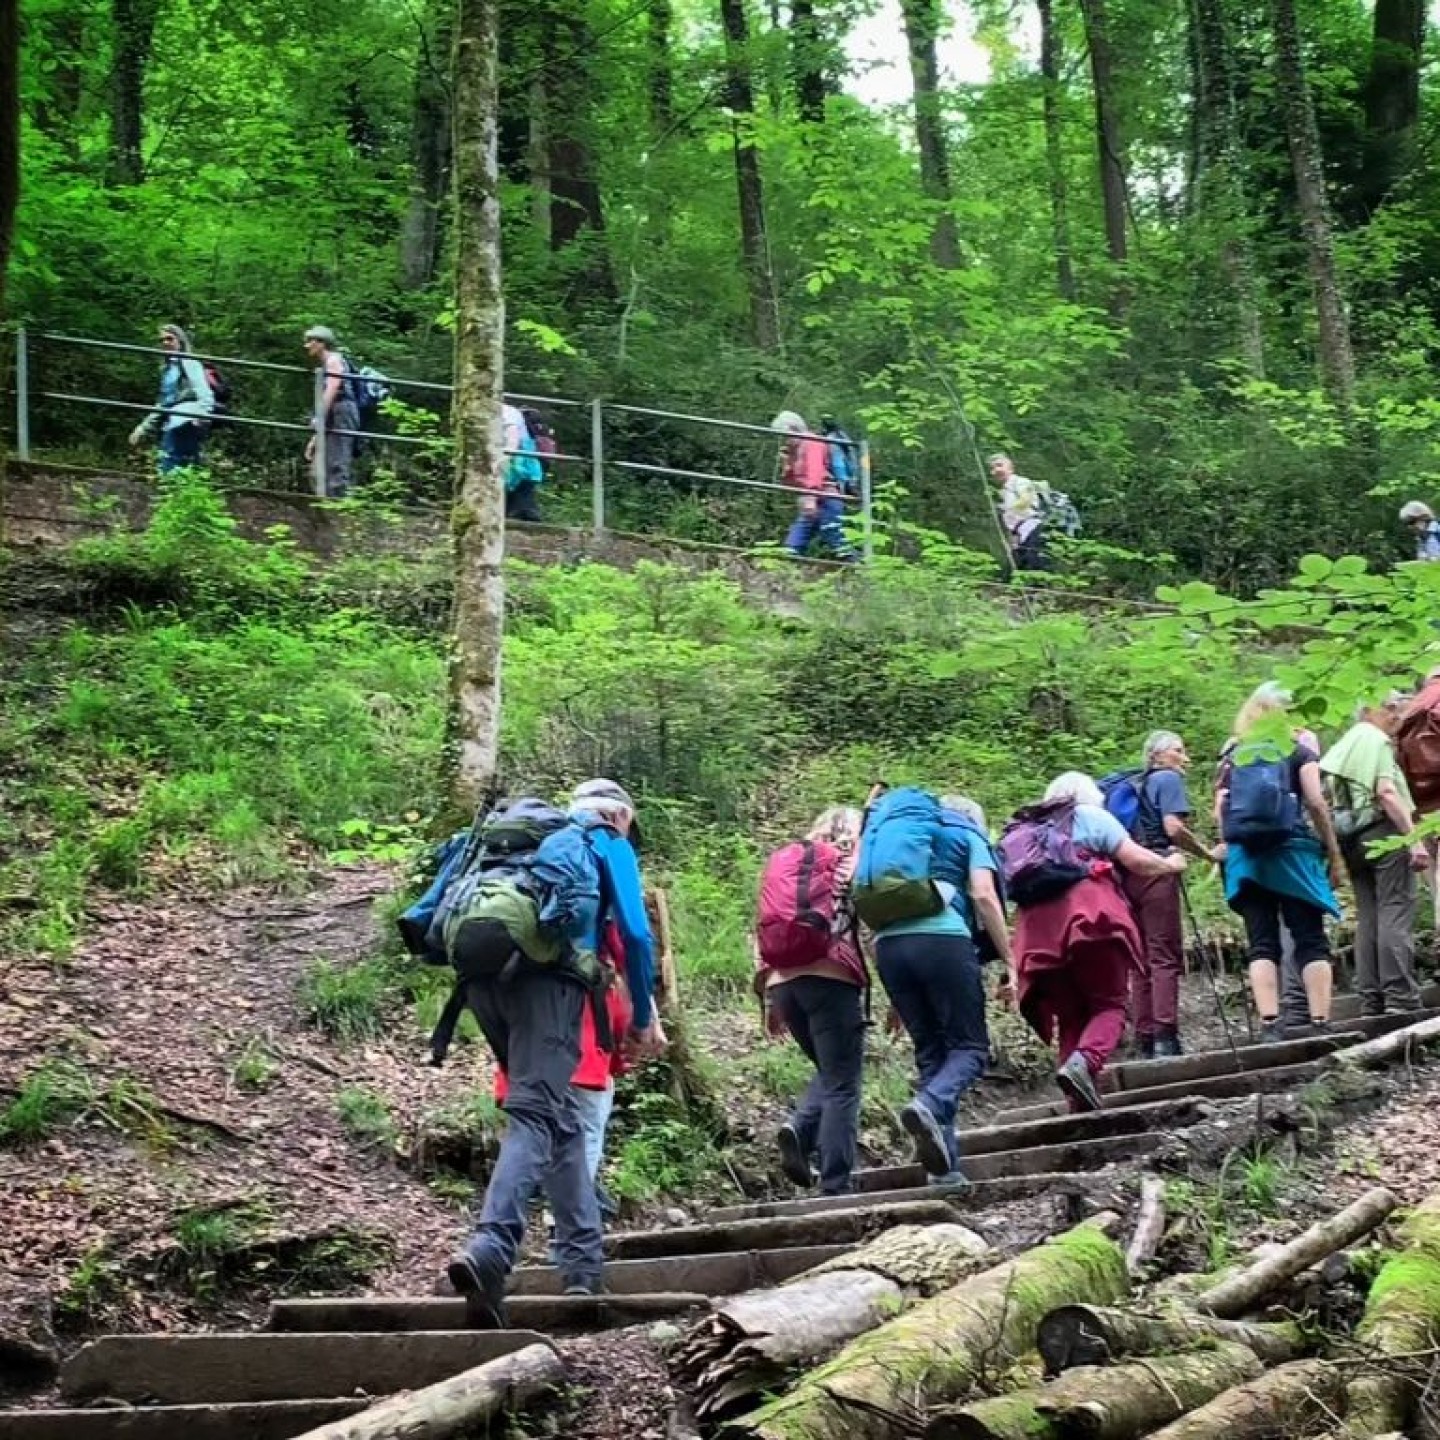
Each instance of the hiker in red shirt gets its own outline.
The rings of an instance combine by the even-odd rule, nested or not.
[[[771,429],[785,436],[782,451],[782,483],[801,492],[797,515],[784,542],[787,552],[797,558],[801,558],[816,537],[837,559],[852,560],[856,557],[843,531],[843,506],[840,487],[829,470],[829,443],[824,437],[814,433],[800,415],[791,411],[781,411],[771,423]]]

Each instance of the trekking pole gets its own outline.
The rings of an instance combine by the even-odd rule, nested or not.
[[[1218,981],[1205,938],[1201,933],[1185,881],[1182,874],[1179,884],[1183,905],[1193,938],[1199,952],[1216,1005],[1218,1014],[1237,1070],[1243,1069],[1238,1052],[1238,1048],[1219,988]]]

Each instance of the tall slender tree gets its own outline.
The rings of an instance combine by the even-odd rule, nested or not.
[[[111,129],[111,174],[117,184],[138,185],[144,176],[142,155],[145,76],[150,57],[158,8],[156,0],[113,0],[114,59],[112,70]]]
[[[1065,300],[1074,300],[1077,294],[1073,267],[1068,210],[1068,196],[1064,162],[1061,108],[1061,85],[1062,41],[1055,21],[1053,0],[1037,0],[1040,29],[1040,57],[1042,84],[1042,108],[1046,162],[1058,291]]]
[[[671,54],[673,23],[673,0],[647,0],[647,44],[648,94],[652,134],[658,139],[668,134],[674,122],[673,59]]]
[[[961,262],[955,217],[949,208],[952,198],[950,161],[940,95],[937,45],[941,22],[940,0],[900,0],[913,86],[913,112],[923,191],[942,207],[930,240],[933,258],[943,268],[957,268]]]
[[[456,750],[451,789],[456,806],[468,814],[495,780],[498,762],[504,598],[503,574],[504,518],[502,423],[504,302],[501,283],[499,190],[497,156],[498,63],[498,0],[458,0],[452,82],[454,102],[455,294],[456,311],[453,414],[456,493],[453,520],[455,578],[451,654],[452,720]]]
[[[453,6],[449,0],[434,0],[421,25],[412,102],[410,194],[401,235],[401,265],[404,284],[413,290],[428,284],[436,275],[440,254],[444,203],[448,188],[452,144],[449,81],[445,71],[453,41]]]
[[[1128,200],[1126,174],[1126,153],[1116,94],[1115,68],[1106,0],[1080,0],[1090,61],[1100,179],[1108,253],[1112,263],[1123,264],[1128,260]]]
[[[1270,0],[1270,15],[1274,41],[1276,86],[1283,115],[1296,191],[1296,199],[1309,266],[1317,323],[1319,368],[1327,391],[1336,402],[1347,406],[1354,393],[1355,365],[1347,312],[1337,268],[1330,211],[1325,189],[1322,149],[1304,65],[1294,0]]]
[[[730,117],[738,195],[742,255],[749,290],[752,334],[758,349],[775,352],[780,346],[779,306],[766,226],[763,180],[754,133],[755,110],[749,53],[749,27],[744,0],[719,0],[726,43],[726,96]]]
[[[814,0],[791,0],[790,47],[791,65],[799,114],[803,121],[818,125],[824,122],[827,85],[825,69],[825,42]]]
[[[20,193],[20,29],[19,0],[0,0],[0,317],[4,316],[5,285],[10,257],[14,220]]]
[[[1375,0],[1371,51],[1364,95],[1366,130],[1365,163],[1361,180],[1362,199],[1373,211],[1408,172],[1414,160],[1415,141],[1421,106],[1420,80],[1426,9],[1422,0]]]

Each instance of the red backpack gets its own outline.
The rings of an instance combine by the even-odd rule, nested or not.
[[[830,953],[840,898],[836,878],[843,851],[830,843],[805,840],[785,845],[771,854],[763,869],[759,892],[756,929],[761,967],[780,971],[803,968],[825,960]]]
[[[1429,682],[1419,693],[1406,711],[1395,734],[1396,754],[1410,788],[1417,811],[1424,815],[1440,810],[1440,682]]]

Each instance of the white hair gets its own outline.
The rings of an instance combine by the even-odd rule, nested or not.
[[[1104,807],[1104,798],[1095,780],[1087,774],[1077,771],[1067,771],[1055,777],[1048,785],[1043,798],[1046,802],[1068,798],[1078,804]]]
[[[1182,749],[1184,744],[1182,737],[1174,731],[1161,729],[1152,732],[1145,740],[1142,753],[1142,760],[1145,767],[1150,767],[1155,756],[1173,750]]]
[[[789,434],[802,434],[809,433],[809,427],[803,417],[796,412],[788,410],[781,410],[771,422],[769,428],[773,431]]]
[[[950,794],[940,796],[940,802],[943,807],[963,815],[972,821],[983,831],[987,829],[985,812],[979,803],[967,796],[959,794]]]
[[[857,807],[835,806],[822,811],[815,819],[808,833],[808,839],[844,845],[852,845],[858,840],[861,828],[862,813]]]

